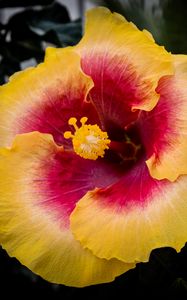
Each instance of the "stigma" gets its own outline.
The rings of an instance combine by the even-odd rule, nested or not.
[[[83,117],[80,119],[81,127],[77,127],[77,119],[73,117],[69,119],[68,124],[73,126],[75,131],[74,134],[70,131],[66,131],[63,136],[67,139],[71,138],[72,140],[73,148],[76,154],[77,154],[83,158],[88,159],[95,160],[99,157],[104,157],[106,148],[107,149],[109,149],[110,139],[108,139],[108,134],[100,129],[98,125],[94,125],[86,124],[86,123],[88,119],[87,117]]]

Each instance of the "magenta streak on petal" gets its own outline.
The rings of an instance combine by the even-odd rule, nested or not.
[[[76,93],[72,99],[67,96],[62,95],[56,91],[45,91],[43,98],[33,109],[28,107],[27,112],[23,113],[22,117],[17,120],[16,121],[15,127],[17,131],[16,133],[25,133],[33,131],[38,131],[42,133],[47,133],[52,134],[54,139],[57,144],[71,147],[71,141],[63,138],[64,132],[71,129],[68,123],[69,118],[75,117],[79,120],[83,116],[87,116],[90,124],[99,124],[98,117],[94,107],[91,103],[84,102],[84,91],[77,94]]]
[[[123,127],[136,120],[139,111],[132,112],[132,106],[144,102],[148,97],[150,90],[149,82],[147,82],[137,75],[135,67],[127,61],[116,55],[110,58],[109,54],[104,53],[96,54],[94,53],[83,56],[82,63],[82,68],[85,73],[91,76],[94,82],[94,87],[90,93],[91,99],[95,106],[99,114],[104,129],[110,132],[112,127]]]
[[[39,174],[44,174],[39,178],[34,178],[34,185],[36,192],[40,194],[41,198],[43,199],[40,204],[49,211],[55,211],[58,219],[62,221],[65,226],[69,227],[69,216],[75,207],[77,201],[81,199],[89,190],[92,190],[97,187],[105,187],[119,180],[121,173],[117,165],[106,162],[100,159],[96,161],[83,159],[70,151],[60,151],[52,154],[47,160],[42,162]]]
[[[160,154],[167,150],[167,148],[171,146],[171,142],[177,138],[178,116],[178,112],[181,106],[180,103],[180,92],[172,88],[173,84],[173,78],[168,76],[161,79],[157,88],[157,91],[160,95],[160,99],[157,105],[153,110],[148,113],[144,112],[141,113],[140,118],[137,122],[142,142],[146,150],[147,158],[149,158],[154,152],[155,157],[159,159]]]
[[[147,167],[144,161],[141,161],[138,163],[121,178],[118,182],[107,188],[97,191],[97,195],[96,199],[99,199],[100,205],[106,207],[110,207],[116,211],[120,212],[124,210],[129,210],[135,206],[144,208],[142,207],[146,206],[152,199],[154,194],[160,193],[164,187],[170,183],[166,180],[157,180],[153,179],[150,175]]]

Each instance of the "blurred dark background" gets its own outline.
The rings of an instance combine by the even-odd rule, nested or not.
[[[28,66],[34,65],[43,60],[45,48],[48,46],[63,47],[76,44],[81,39],[84,20],[84,11],[92,6],[101,5],[109,7],[112,11],[116,11],[124,15],[128,20],[132,21],[141,29],[146,28],[151,32],[158,43],[165,46],[167,50],[173,53],[180,53],[187,54],[187,0],[113,0],[99,1],[63,0],[59,1],[47,0],[0,0],[0,84],[6,82],[11,74]],[[155,299],[167,298],[180,300],[187,299],[187,245],[178,253],[172,248],[157,249],[152,252],[148,263],[141,263],[134,269],[117,278],[113,283],[97,285],[81,289],[52,284],[47,282],[34,274],[22,265],[14,258],[9,258],[5,251],[0,248],[0,283],[1,299],[9,299],[9,297],[20,297],[26,299],[33,297],[39,297],[51,299],[75,299],[79,297],[86,299],[134,299],[138,298]]]

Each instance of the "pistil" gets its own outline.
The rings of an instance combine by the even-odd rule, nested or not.
[[[86,124],[87,120],[88,120],[87,117],[82,117],[80,120],[81,124],[81,128],[77,126],[77,119],[73,117],[69,119],[68,124],[73,126],[75,131],[74,134],[70,131],[66,131],[63,136],[67,139],[71,138],[73,146],[75,153],[82,157],[86,159],[90,159],[95,160],[99,157],[104,157],[105,151],[107,149],[109,149],[110,139],[108,139],[108,134],[100,129],[98,125],[94,125]]]

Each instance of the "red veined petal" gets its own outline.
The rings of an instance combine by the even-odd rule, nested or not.
[[[183,247],[186,241],[187,231],[187,176],[180,177],[174,184],[167,180],[157,180],[151,177],[145,162],[140,162],[117,183],[107,188],[88,192],[78,203],[71,216],[71,228],[76,239],[80,241],[83,246],[89,249],[98,257],[110,259],[115,257],[125,262],[142,261],[148,261],[151,251],[155,248],[164,247],[168,246],[173,247],[178,251]]]
[[[75,240],[72,234],[67,221],[70,213],[79,197],[87,190],[92,187],[92,180],[98,181],[92,178],[102,171],[96,165],[95,172],[91,175],[89,166],[86,166],[86,160],[78,160],[77,164],[81,165],[81,169],[75,169],[76,163],[70,164],[73,158],[64,153],[63,148],[56,145],[50,135],[34,132],[17,136],[13,144],[12,148],[0,148],[0,174],[1,178],[0,183],[0,244],[6,249],[10,256],[14,256],[33,271],[49,281],[62,284],[79,287],[99,283],[112,281],[117,276],[129,269],[134,267],[134,264],[125,264],[115,259],[109,260],[104,260],[96,257],[88,250],[82,248],[79,242]],[[68,162],[71,171],[66,172]]]
[[[68,124],[69,117],[77,117],[78,120],[83,116],[87,116],[90,124],[99,122],[96,111],[92,104],[86,102],[87,95],[93,84],[91,78],[85,75],[80,68],[80,58],[71,48],[61,49],[60,56],[58,50],[53,49],[53,55],[49,55],[50,49],[47,50],[45,62],[39,65],[35,68],[30,68],[24,71],[16,73],[10,80],[11,81],[0,88],[0,142],[1,146],[7,145],[11,144],[12,140],[16,134],[24,133],[34,131],[39,131],[43,133],[48,133],[52,134],[56,142],[60,145],[64,144],[68,146],[71,145],[69,140],[64,139],[63,133],[67,130],[71,130]]]
[[[163,48],[157,45],[147,32],[138,30],[134,24],[128,22],[120,15],[115,13],[113,14],[106,8],[101,7],[90,10],[87,14],[85,33],[82,40],[74,49],[81,55],[82,68],[85,73],[92,77],[94,83],[94,87],[90,92],[90,101],[94,104],[99,114],[103,127],[109,131],[112,127],[119,126],[123,127],[136,119],[138,114],[139,109],[149,111],[155,106],[159,99],[159,95],[155,90],[159,80],[162,76],[173,74],[172,56]]]
[[[187,56],[183,55],[174,56],[176,70],[174,76],[168,76],[161,79],[158,86],[157,91],[160,95],[160,99],[156,107],[149,113],[142,112],[139,122],[139,126],[141,134],[142,141],[146,149],[148,158],[147,163],[152,176],[158,179],[166,178],[172,181],[176,180],[177,177],[182,174],[187,174]]]

